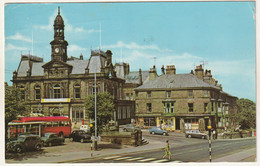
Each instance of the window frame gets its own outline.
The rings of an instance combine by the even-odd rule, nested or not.
[[[194,112],[194,104],[192,103],[188,103],[188,112],[190,113]]]

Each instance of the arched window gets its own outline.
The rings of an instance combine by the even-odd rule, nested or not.
[[[53,89],[54,93],[54,98],[61,98],[61,90],[60,85],[55,85]]]
[[[21,100],[25,100],[25,90],[24,86],[20,86],[21,96]]]
[[[74,87],[74,98],[80,98],[80,85],[79,84],[75,84]]]
[[[40,86],[38,85],[36,85],[35,88],[34,92],[35,90],[35,98],[36,100],[41,99],[40,88]]]

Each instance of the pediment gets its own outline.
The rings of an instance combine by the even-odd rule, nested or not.
[[[53,60],[47,63],[42,66],[44,69],[59,68],[72,68],[74,67],[64,62],[60,61]]]

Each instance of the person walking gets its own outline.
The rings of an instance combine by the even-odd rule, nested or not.
[[[171,154],[169,145],[169,141],[167,139],[165,149],[165,156],[164,154],[163,158],[168,157],[168,160],[171,160]]]

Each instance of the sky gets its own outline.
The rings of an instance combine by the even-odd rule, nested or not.
[[[137,3],[62,3],[6,4],[4,20],[5,24],[5,80],[11,86],[12,73],[18,68],[22,54],[32,54],[44,58],[44,62],[51,61],[51,45],[49,44],[53,39],[53,25],[59,6],[65,25],[65,40],[69,42],[68,51],[68,56],[79,57],[82,52],[84,59],[89,59],[91,49],[97,49],[101,46],[102,50],[111,50],[113,54],[112,58],[113,62],[125,62],[130,64],[130,71],[147,70],[156,64],[158,74],[161,74],[161,66],[175,65],[177,74],[188,73],[198,65],[204,63],[204,69],[209,69],[214,77],[222,86],[224,91],[239,98],[247,98],[256,102],[255,53],[256,46],[255,19],[254,2],[142,2]]]

